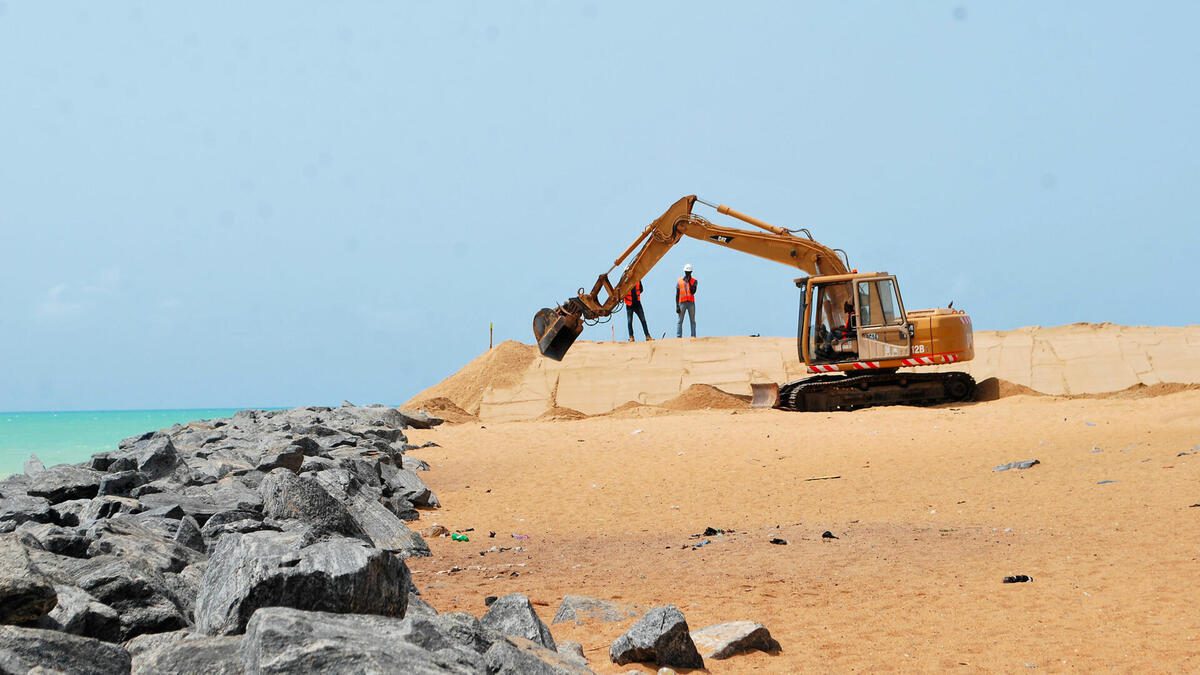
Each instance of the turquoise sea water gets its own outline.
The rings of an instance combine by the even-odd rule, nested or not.
[[[116,449],[118,442],[124,438],[190,421],[229,417],[239,409],[182,409],[178,410],[99,411],[0,413],[0,477],[23,471],[24,461],[34,452],[47,467],[56,464],[82,462],[96,452]]]

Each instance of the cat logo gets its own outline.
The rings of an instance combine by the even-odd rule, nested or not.
[[[722,235],[713,235],[708,238],[718,243],[725,244],[732,243],[733,237]]]

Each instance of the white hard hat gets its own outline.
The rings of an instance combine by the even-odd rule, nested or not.
[[[689,263],[684,265],[683,270],[685,272],[692,272],[693,268],[692,264]]]

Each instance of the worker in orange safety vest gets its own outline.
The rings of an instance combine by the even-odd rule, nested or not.
[[[640,320],[643,331],[646,341],[651,341],[654,339],[650,336],[641,299],[644,289],[643,284],[639,281],[624,297],[624,302],[626,307],[629,341],[635,343],[633,318],[635,313]]]
[[[695,303],[695,296],[699,281],[692,276],[693,266],[689,263],[683,267],[684,276],[678,280],[676,288],[677,328],[677,337],[682,338],[684,313],[688,314],[690,321],[691,337],[696,337]]]

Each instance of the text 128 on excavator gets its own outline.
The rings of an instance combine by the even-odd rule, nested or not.
[[[808,229],[789,230],[693,196],[683,197],[649,225],[597,280],[589,293],[583,289],[554,309],[543,308],[534,315],[533,331],[542,355],[561,361],[587,323],[610,315],[622,305],[622,299],[684,235],[783,264],[810,275],[793,280],[801,291],[800,320],[797,343],[799,357],[813,377],[783,384],[754,385],[754,406],[806,411],[846,410],[872,406],[901,404],[924,405],[973,399],[976,381],[964,372],[917,373],[900,368],[933,366],[968,361],[974,357],[972,322],[966,312],[949,308],[905,310],[896,277],[885,272],[861,273],[850,268],[844,252],[814,241]],[[750,230],[717,225],[691,212],[698,202],[760,229]],[[607,276],[633,255],[616,285]]]

